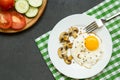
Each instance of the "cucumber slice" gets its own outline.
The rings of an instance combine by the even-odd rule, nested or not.
[[[29,8],[29,3],[25,0],[17,0],[15,4],[15,8],[17,12],[22,13],[22,14],[27,12]]]
[[[27,17],[31,18],[36,16],[38,12],[38,8],[34,7],[31,6],[27,12],[25,14]]]
[[[28,0],[29,4],[34,7],[38,7],[42,5],[43,0]]]

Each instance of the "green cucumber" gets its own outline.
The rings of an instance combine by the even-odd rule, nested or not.
[[[31,18],[36,16],[38,12],[38,8],[34,7],[31,6],[27,12],[25,14],[27,17]]]
[[[28,0],[29,4],[34,7],[38,7],[42,5],[43,0]]]
[[[15,4],[15,7],[16,11],[23,14],[27,12],[29,8],[29,3],[25,0],[17,0]],[[33,1],[34,1],[35,0],[33,0]]]

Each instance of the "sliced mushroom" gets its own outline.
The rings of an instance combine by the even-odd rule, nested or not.
[[[73,31],[77,33],[79,32],[79,29],[76,27],[72,27]]]
[[[65,63],[67,64],[71,64],[72,61],[67,59],[64,59]]]
[[[72,48],[73,43],[68,42],[64,42],[66,43],[63,43],[63,46],[65,49]]]
[[[73,43],[68,43],[68,47],[71,48],[72,48]]]
[[[72,36],[75,38],[77,38],[77,36],[78,36],[76,32],[73,32]]]
[[[64,56],[65,54],[66,56],[67,52],[65,48],[61,47],[58,49],[58,56],[61,58],[65,57]]]
[[[69,42],[69,36],[67,32],[63,32],[60,34],[59,41],[62,42]]]
[[[73,27],[69,28],[69,32],[68,30],[69,35],[72,35],[73,31],[74,32],[78,33],[79,31],[80,30],[76,27]]]
[[[68,58],[68,60],[72,60],[73,58],[73,56],[71,54]]]
[[[66,64],[71,64],[72,63],[72,59],[73,59],[72,55],[68,56],[70,57],[66,56],[65,55],[64,60]]]
[[[62,55],[63,59],[68,59],[68,58],[67,54],[63,54],[65,55]]]
[[[68,34],[71,36],[74,36],[72,37],[76,38],[79,31],[80,30],[76,27],[73,27],[69,28]]]
[[[73,32],[72,26],[70,29],[69,27],[68,33],[71,37]]]

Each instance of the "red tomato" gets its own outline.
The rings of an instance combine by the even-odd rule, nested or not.
[[[14,5],[14,0],[0,0],[0,6],[2,10],[7,10],[13,7]]]
[[[26,25],[26,21],[24,16],[17,12],[13,11],[12,13],[11,11],[12,19],[12,29],[19,30],[25,27]]]
[[[0,28],[5,29],[7,29],[11,27],[12,23],[12,18],[10,13],[6,11],[0,11]]]

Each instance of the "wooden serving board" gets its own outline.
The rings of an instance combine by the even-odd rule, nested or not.
[[[6,29],[0,29],[0,32],[5,33],[15,33],[23,31],[31,27],[32,27],[32,25],[36,23],[36,22],[39,18],[40,16],[41,18],[42,14],[44,11],[47,4],[47,0],[43,0],[43,2],[41,6],[39,7],[39,11],[36,17],[32,18],[27,18],[26,16],[26,25],[23,29],[19,30],[9,29],[4,30]]]

